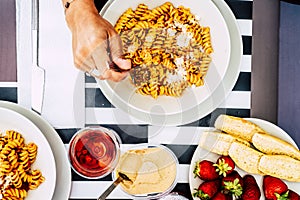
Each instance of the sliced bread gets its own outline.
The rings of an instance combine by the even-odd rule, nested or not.
[[[203,132],[199,141],[199,146],[211,152],[221,155],[228,155],[228,152],[230,147],[233,142],[238,142],[242,143],[247,146],[250,146],[250,143],[242,139],[235,137],[231,135],[227,134],[217,131],[207,131]]]
[[[239,137],[249,142],[251,142],[253,134],[259,132],[263,132],[265,131],[255,124],[242,118],[226,115],[219,115],[214,124],[215,128],[216,128],[234,136]]]
[[[229,150],[229,155],[238,167],[243,170],[249,173],[258,174],[264,174],[258,169],[259,162],[261,158],[264,154],[248,146],[238,142],[233,142],[230,147]]]
[[[300,160],[300,151],[295,147],[289,143],[277,137],[267,134],[255,133],[252,138],[252,142],[255,147],[256,148],[262,152],[266,154],[275,155],[285,155],[289,156],[298,160]]]
[[[285,155],[265,155],[261,157],[261,158],[258,166],[260,171],[264,173],[272,176],[290,181],[300,182],[300,161]]]

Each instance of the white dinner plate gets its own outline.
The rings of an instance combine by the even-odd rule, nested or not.
[[[30,169],[36,169],[40,170],[42,174],[45,178],[45,181],[35,190],[29,190],[28,195],[26,198],[27,200],[46,199],[51,199],[53,195],[55,187],[56,181],[56,166],[53,154],[49,144],[41,131],[29,120],[27,118],[16,112],[5,108],[0,108],[0,131],[4,134],[8,130],[13,130],[21,133],[25,141],[25,144],[32,142],[36,144],[38,148],[36,159]]]
[[[56,167],[56,186],[54,190],[53,196],[52,198],[48,198],[44,197],[34,199],[53,200],[67,200],[69,197],[71,189],[71,169],[69,164],[67,155],[65,147],[62,141],[57,133],[50,124],[34,112],[14,103],[4,101],[0,101],[0,108],[6,108],[10,110],[14,111],[22,115],[32,122],[36,126],[37,126],[47,140],[52,150],[54,156]],[[49,192],[51,188],[47,188],[47,192]]]
[[[232,89],[238,77],[240,64],[242,53],[242,43],[237,24],[234,18],[230,18],[230,27],[214,3],[210,0],[196,1],[197,0],[185,1],[174,0],[169,1],[176,6],[182,5],[191,9],[192,13],[200,17],[200,24],[211,28],[211,35],[214,52],[212,55],[213,60],[208,73],[205,79],[205,86],[191,89],[191,87],[184,92],[183,96],[178,98],[165,96],[161,96],[155,99],[149,96],[145,96],[135,93],[135,89],[128,79],[118,83],[97,80],[99,87],[108,100],[115,106],[121,109],[136,118],[149,124],[169,126],[180,125],[192,122],[203,117],[218,107],[227,96]],[[119,0],[109,1],[100,13],[114,25],[118,18],[129,7],[135,9],[138,4],[145,3],[150,9],[167,2],[162,0],[157,1],[143,0],[123,1]]]
[[[195,167],[196,162],[198,161],[205,160],[209,160],[215,163],[217,159],[220,155],[215,154],[208,151],[198,146],[195,151],[192,158],[190,167],[189,172],[189,182],[191,194],[195,192],[194,188],[198,188],[202,181],[198,178],[194,176],[193,171]],[[290,136],[283,130],[277,126],[267,121],[259,119],[253,118],[246,118],[246,120],[248,120],[256,124],[270,134],[280,138],[288,142],[298,148],[296,144]],[[295,191],[300,191],[300,183],[298,182],[291,182],[283,180],[288,186],[290,190],[291,189]],[[252,174],[255,178],[261,190],[261,199],[264,199],[264,196],[262,188],[262,175]],[[236,167],[235,170],[239,172],[239,173],[242,177],[246,174],[250,174]],[[200,199],[198,198],[193,198],[196,199]]]

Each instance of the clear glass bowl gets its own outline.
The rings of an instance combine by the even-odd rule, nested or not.
[[[168,148],[162,145],[143,144],[139,144],[134,147],[129,149],[123,153],[117,166],[113,174],[114,181],[117,177],[117,173],[121,172],[129,177],[133,181],[123,181],[120,185],[122,190],[126,193],[133,199],[158,199],[169,193],[173,190],[177,183],[178,176],[179,164],[178,160],[175,154]]]
[[[113,171],[118,163],[120,155],[120,146],[121,142],[120,138],[116,132],[110,129],[99,126],[95,127],[90,127],[84,128],[75,133],[71,140],[69,144],[68,155],[69,160],[72,168],[77,174],[85,178],[92,179],[96,179],[104,177]]]
[[[159,199],[160,200],[188,200],[188,198],[187,198],[184,196],[183,196],[176,192],[172,192],[172,193],[166,195]]]

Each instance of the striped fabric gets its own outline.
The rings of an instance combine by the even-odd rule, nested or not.
[[[180,164],[179,179],[174,191],[179,192],[191,199],[188,181],[188,173],[191,159],[196,148],[200,133],[209,128],[214,120],[219,114],[224,113],[241,117],[250,117],[251,101],[251,66],[252,32],[252,6],[253,2],[250,0],[226,0],[226,2],[232,10],[237,20],[242,37],[243,45],[243,53],[241,71],[237,82],[233,90],[225,101],[215,111],[199,120],[186,125],[175,127],[159,127],[147,125],[133,119],[122,111],[114,107],[104,96],[93,78],[85,77],[85,90],[86,96],[85,100],[86,112],[86,126],[95,125],[101,125],[113,129],[118,132],[123,142],[122,146],[129,147],[139,143],[159,143],[167,146],[177,155]],[[85,179],[72,172],[72,190],[70,195],[70,199],[80,199],[85,200],[96,199],[112,182],[112,178],[110,175],[102,179],[90,180]],[[0,82],[0,100],[5,100],[18,103],[17,91],[18,85],[14,82]],[[66,146],[77,129],[72,126],[67,129],[56,129],[62,140]],[[131,199],[126,195],[118,187],[109,197],[109,199]],[[105,2],[101,0],[101,5],[96,5],[101,8]]]

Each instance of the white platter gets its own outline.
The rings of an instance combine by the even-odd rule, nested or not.
[[[0,131],[4,134],[8,130],[13,130],[21,133],[25,140],[25,144],[32,142],[38,146],[38,150],[35,162],[33,164],[30,169],[37,169],[41,171],[43,176],[45,177],[45,181],[35,190],[29,190],[28,195],[26,198],[27,200],[44,199],[51,199],[53,195],[55,187],[56,181],[56,166],[53,154],[49,144],[41,131],[29,120],[27,118],[16,112],[5,108],[0,107]]]
[[[220,155],[215,154],[203,149],[199,146],[198,146],[195,151],[192,158],[190,167],[189,172],[189,181],[191,194],[195,191],[194,188],[198,188],[198,187],[202,181],[198,178],[194,177],[193,171],[195,167],[195,163],[200,160],[209,160],[215,163],[217,159]],[[248,120],[256,124],[269,133],[286,141],[298,148],[296,144],[288,134],[283,130],[277,126],[267,121],[259,119],[253,118],[245,118]],[[288,185],[289,189],[291,189],[295,191],[300,191],[300,183],[287,181],[283,181]],[[253,174],[261,190],[261,199],[265,199],[264,198],[262,187],[262,176],[260,175]],[[243,176],[250,173],[248,173],[236,167],[236,171],[238,171],[241,176]],[[196,199],[200,199],[198,198],[193,198]]]
[[[174,6],[182,5],[186,7],[191,8],[191,12],[199,16],[201,24],[211,28],[212,42],[214,46],[213,61],[210,67],[204,87],[189,89],[184,93],[182,97],[178,98],[162,96],[157,99],[135,93],[135,89],[128,79],[118,83],[97,80],[99,87],[108,100],[115,106],[121,109],[136,118],[149,124],[169,126],[180,125],[192,122],[208,114],[218,107],[227,96],[232,89],[238,77],[240,64],[242,53],[242,43],[238,28],[236,23],[235,18],[228,19],[230,27],[213,2],[209,0],[198,1],[194,0],[190,1],[171,0]],[[113,24],[114,24],[120,15],[129,7],[135,9],[139,3],[144,3],[151,8],[162,4],[167,1],[134,0],[127,2],[118,0],[114,1],[109,1],[100,13]]]
[[[68,160],[67,154],[63,143],[57,133],[50,124],[34,112],[24,108],[22,106],[12,103],[4,101],[0,101],[0,108],[6,108],[16,112],[24,116],[25,117],[38,127],[40,131],[44,134],[44,136],[47,140],[52,150],[54,157],[56,165],[56,186],[54,190],[53,197],[51,198],[47,198],[44,196],[41,198],[37,198],[35,199],[54,200],[67,200],[69,197],[71,189],[71,169]]]

